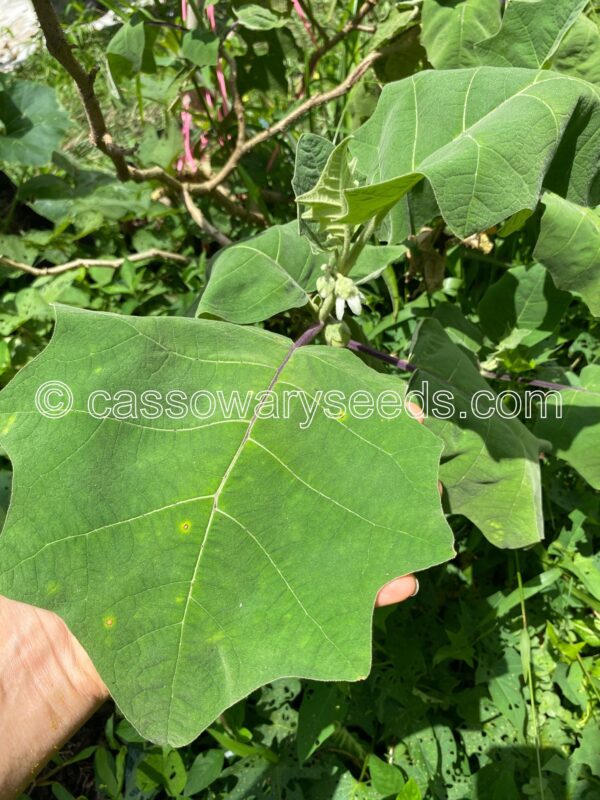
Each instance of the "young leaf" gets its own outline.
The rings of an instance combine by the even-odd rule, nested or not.
[[[554,53],[564,35],[568,31],[587,4],[587,0],[545,0],[541,2],[526,0],[511,0],[507,3],[500,30],[493,36],[476,44],[475,49],[481,63],[492,66],[505,67],[541,68]]]
[[[302,703],[300,707],[296,740],[298,758],[301,763],[310,758],[323,743],[337,731],[343,722],[347,711],[347,700],[335,684],[308,684],[304,691]]]
[[[600,102],[594,88],[584,82],[549,72],[484,67],[472,70],[428,71],[384,87],[374,114],[356,133],[349,148],[357,160],[357,171],[366,177],[366,186],[345,190],[343,201],[336,204],[347,211],[332,219],[338,223],[360,223],[391,208],[425,176],[431,185],[443,217],[454,232],[462,238],[488,228],[523,209],[536,207],[548,167],[562,140],[565,148],[559,169],[551,170],[548,181],[560,184],[561,192],[576,202],[587,202],[598,193],[590,163],[597,163],[600,145],[594,136],[600,122]],[[393,219],[390,242],[399,242],[407,235],[406,218]]]
[[[349,138],[341,142],[330,152],[325,165],[317,181],[311,189],[298,196],[296,200],[302,210],[301,219],[315,226],[321,247],[340,245],[343,241],[346,226],[339,224],[338,220],[345,214],[346,210],[344,191],[354,185],[348,152]]]
[[[460,0],[450,3],[439,0],[424,0],[422,12],[422,41],[427,53],[429,62],[438,69],[451,69],[479,65],[479,60],[474,51],[475,43],[487,38],[497,31],[501,23],[500,4],[495,0]]]
[[[190,741],[226,709],[254,689],[281,676],[300,675],[319,680],[357,680],[370,670],[372,608],[378,589],[393,577],[429,567],[453,556],[452,535],[442,513],[437,482],[441,442],[406,413],[392,418],[357,410],[343,415],[319,394],[335,390],[348,398],[360,389],[374,397],[402,389],[399,379],[372,371],[349,351],[313,345],[302,347],[268,332],[211,321],[169,317],[127,317],[60,307],[53,339],[45,351],[21,370],[0,396],[0,437],[14,467],[13,496],[0,543],[0,593],[59,612],[83,644],[127,719],[148,739],[178,747]],[[71,390],[71,411],[60,418],[41,414],[49,381],[58,381]],[[171,414],[157,415],[142,393],[151,389],[160,396]],[[234,390],[240,398],[267,391],[253,406],[231,408]],[[284,405],[284,390],[295,390],[313,410],[312,419],[295,395]],[[214,394],[214,407],[203,396],[190,400],[207,387]],[[166,399],[173,389],[179,390],[179,403]],[[137,401],[118,395],[126,387]],[[278,403],[280,418],[267,418]],[[57,406],[55,383],[49,405]],[[191,401],[181,409],[181,394]]]
[[[294,174],[292,180],[292,186],[296,198],[312,190],[317,183],[321,174],[334,147],[333,143],[323,137],[310,133],[305,133],[299,138],[296,151]],[[319,237],[319,226],[315,223],[310,223],[302,218],[302,207],[298,203],[297,208],[299,232],[305,235],[321,249],[320,244],[323,237]]]
[[[136,12],[116,33],[107,45],[106,56],[111,74],[116,83],[123,79],[131,78],[142,71],[152,72],[156,69],[152,49],[157,33],[155,29],[145,27],[143,14]]]
[[[197,308],[197,315],[208,313],[229,321],[244,324],[261,321],[289,309],[304,306],[309,300],[308,294],[315,291],[316,281],[327,258],[327,253],[314,254],[306,238],[297,233],[297,224],[292,222],[285,225],[275,226],[253,238],[230,246],[218,254],[212,266],[208,283]],[[359,284],[379,276],[388,265],[403,256],[407,249],[403,246],[378,246],[366,245],[349,274]]]
[[[595,209],[582,206],[550,193],[546,193],[543,198],[545,208],[534,256],[550,271],[556,286],[579,294],[595,316],[600,316],[600,205]]]
[[[307,291],[313,291],[322,264],[327,260],[325,254],[314,255],[308,241],[297,233],[297,223],[292,222],[285,225],[277,225],[251,239],[234,244],[219,253],[211,269],[209,282],[200,300],[197,314],[209,313],[230,321],[244,324],[263,320],[283,311],[305,305],[308,301]]]
[[[553,454],[564,460],[580,473],[595,489],[600,489],[600,365],[592,364],[584,368],[574,386],[580,388],[560,391],[560,397],[550,396],[545,418],[538,416],[535,428],[536,435],[549,440],[553,446]],[[561,406],[561,416],[556,415],[556,407],[559,401]]]
[[[434,392],[448,392],[453,407],[439,410],[444,417],[435,413],[435,404],[426,409],[426,425],[446,442],[439,477],[447,493],[452,513],[462,514],[472,521],[493,544],[500,547],[520,547],[540,541],[543,537],[539,453],[545,443],[538,439],[516,418],[502,418],[495,410],[496,394],[480,374],[472,359],[450,340],[437,320],[425,319],[417,330],[412,344],[410,359],[418,368],[410,384],[411,391],[416,389],[431,399]],[[475,392],[487,392],[479,395],[476,405],[472,405]]]

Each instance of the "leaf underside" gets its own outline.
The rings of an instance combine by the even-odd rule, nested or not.
[[[0,543],[0,593],[59,612],[86,648],[121,709],[145,738],[179,747],[194,738],[225,709],[257,687],[282,676],[301,676],[324,680],[357,680],[369,672],[371,656],[371,616],[377,589],[395,576],[426,568],[453,556],[452,536],[441,510],[437,481],[441,441],[409,417],[329,418],[318,412],[310,428],[299,427],[306,415],[299,403],[291,405],[290,419],[263,419],[255,410],[211,417],[96,419],[85,412],[88,394],[95,390],[169,391],[245,391],[302,389],[312,398],[320,390],[399,391],[400,380],[371,371],[350,352],[315,346],[293,349],[290,340],[266,332],[211,321],[174,318],[136,318],[59,308],[53,341],[43,353],[20,372],[0,397],[0,437],[14,465],[14,492]],[[34,396],[40,384],[58,379],[72,387],[74,407],[63,419],[47,419],[35,411]]]
[[[358,223],[398,204],[424,177],[429,183],[442,216],[458,237],[485,230],[523,209],[534,209],[544,186],[580,204],[591,205],[599,203],[598,164],[600,149],[596,133],[600,124],[599,91],[584,81],[545,70],[481,67],[443,71],[427,71],[384,87],[376,109],[370,120],[357,130],[349,146],[360,173],[364,175],[367,185],[345,191],[346,209],[341,221]],[[406,200],[393,213],[391,243],[401,241],[409,232]],[[570,170],[564,168],[565,161],[571,165]]]

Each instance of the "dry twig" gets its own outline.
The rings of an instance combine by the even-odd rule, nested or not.
[[[97,267],[116,270],[127,261],[134,263],[151,259],[158,259],[175,261],[179,263],[188,263],[189,259],[179,254],[159,249],[153,248],[145,251],[113,259],[89,259],[81,258],[50,267],[37,267],[0,255],[0,265],[19,270],[35,276],[56,275],[82,267],[86,268]]]

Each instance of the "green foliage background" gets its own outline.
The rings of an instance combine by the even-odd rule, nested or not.
[[[545,541],[519,552],[495,549],[464,517],[452,517],[459,552],[454,562],[422,574],[420,595],[400,606],[375,612],[374,670],[364,683],[328,685],[288,679],[265,687],[231,709],[192,745],[175,751],[146,744],[109,704],[51,762],[25,796],[33,798],[277,798],[317,800],[374,798],[591,800],[600,795],[600,672],[594,657],[600,646],[600,581],[593,543],[600,524],[600,497],[579,473],[550,454],[543,461]],[[206,265],[219,246],[192,221],[179,199],[157,184],[119,183],[108,159],[88,142],[85,119],[72,84],[48,54],[40,49],[13,74],[0,77],[0,254],[21,263],[52,266],[77,258],[121,257],[155,248],[187,257],[186,265],[158,257],[139,263],[126,259],[119,269],[81,268],[56,276],[35,277],[1,267],[0,381],[4,384],[46,346],[52,326],[51,302],[137,315],[188,315],[206,283]],[[433,315],[453,340],[476,354],[486,368],[516,376],[558,379],[585,368],[591,387],[600,363],[600,328],[589,297],[576,285],[586,300],[562,298],[552,283],[541,286],[534,311],[519,295],[536,292],[534,250],[542,216],[541,209],[505,230],[488,230],[484,240],[464,242],[444,232],[365,285],[367,312],[354,321],[354,336],[402,356],[420,319]],[[486,2],[443,3],[427,0],[421,5],[384,1],[363,18],[365,30],[352,29],[321,59],[307,84],[309,94],[335,87],[372,49],[393,43],[396,48],[346,94],[308,114],[290,130],[250,151],[226,185],[245,213],[238,215],[209,195],[201,208],[212,224],[234,241],[259,231],[256,213],[269,224],[285,224],[296,216],[291,184],[297,138],[306,130],[340,142],[371,115],[382,85],[427,67],[452,68],[477,64],[477,51],[467,45],[494,35],[497,4]],[[105,2],[127,28],[89,29],[99,9],[72,2],[63,13],[70,37],[87,66],[100,66],[96,90],[118,142],[136,148],[139,163],[171,170],[182,149],[179,118],[181,94],[208,86],[216,97],[216,52],[209,33],[181,42],[179,10],[172,1],[137,9]],[[233,44],[249,127],[256,132],[281,118],[296,101],[315,46],[289,3],[274,0],[257,11],[240,2],[218,4],[219,25],[251,17]],[[579,3],[575,22],[551,55],[554,69],[598,83],[598,11]],[[343,29],[359,6],[323,1],[303,4],[317,43]],[[194,137],[207,133],[214,167],[222,163],[234,122],[201,106],[194,109]],[[275,315],[265,326],[293,337],[307,325],[304,309]],[[573,458],[583,476],[598,434],[596,427]],[[4,508],[10,491],[10,464],[5,459],[0,476]],[[498,36],[486,49],[500,59],[502,40]],[[456,33],[452,11],[462,15],[461,36]],[[24,115],[33,125],[25,134],[18,126]]]

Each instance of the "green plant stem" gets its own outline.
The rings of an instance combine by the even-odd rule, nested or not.
[[[543,778],[541,762],[539,729],[536,705],[535,700],[533,674],[533,663],[531,655],[531,646],[528,628],[523,583],[520,568],[518,553],[515,552],[516,569],[517,579],[520,596],[521,615],[523,627],[523,634],[528,642],[528,663],[525,678],[528,683],[530,695],[531,718],[533,723],[534,729],[536,757],[538,775],[540,786],[540,799],[544,800]]]

